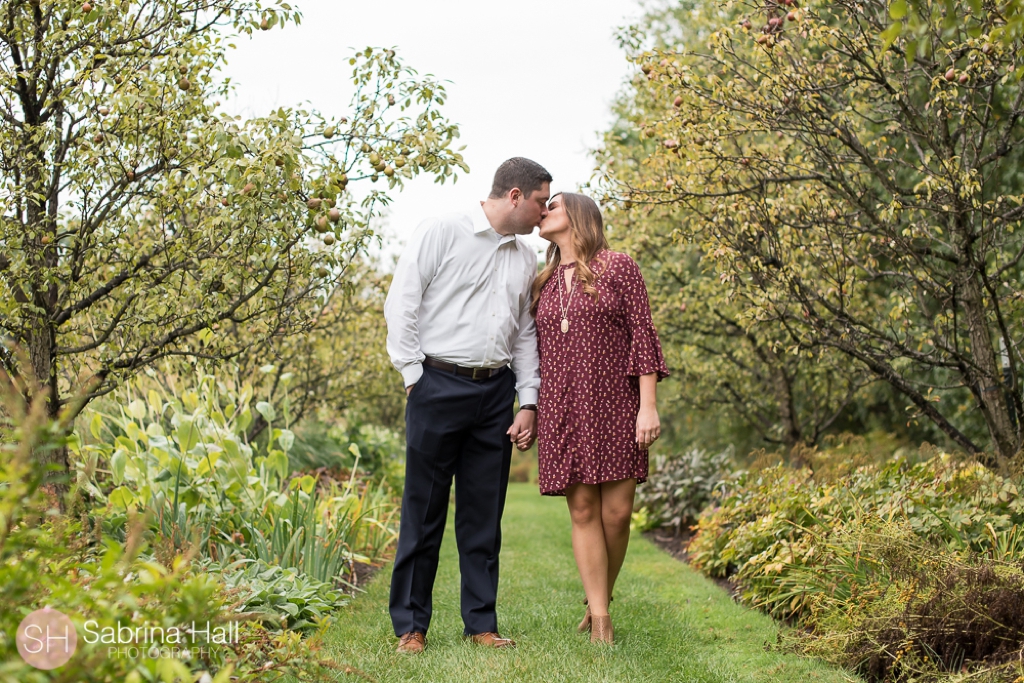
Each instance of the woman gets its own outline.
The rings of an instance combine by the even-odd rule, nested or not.
[[[550,241],[546,266],[534,281],[532,311],[536,318],[540,354],[541,384],[538,415],[539,483],[543,495],[566,495],[571,518],[573,551],[586,595],[587,611],[578,630],[591,630],[591,642],[613,643],[613,631],[608,609],[613,587],[626,553],[636,485],[646,480],[648,472],[647,448],[660,436],[660,427],[656,404],[656,383],[668,374],[650,311],[646,289],[638,267],[629,256],[608,250],[600,209],[588,196],[563,192],[550,199],[548,216],[540,223],[540,236]]]

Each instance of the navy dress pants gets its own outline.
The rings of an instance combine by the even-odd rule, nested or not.
[[[432,609],[432,595],[453,477],[455,482],[455,530],[461,574],[461,611],[466,635],[497,631],[496,603],[501,539],[500,525],[505,501],[513,445],[506,433],[512,423],[516,376],[509,370],[481,381],[425,366],[422,377],[412,389],[406,407],[407,455],[398,544],[392,577],[389,610],[396,636],[415,631],[428,633]]]

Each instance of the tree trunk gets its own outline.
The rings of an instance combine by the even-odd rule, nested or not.
[[[26,175],[26,185],[30,193],[25,205],[25,225],[30,244],[29,253],[34,272],[28,291],[20,290],[21,297],[31,303],[36,312],[23,341],[27,345],[34,387],[46,393],[47,415],[52,420],[56,420],[60,411],[58,376],[56,327],[53,318],[56,309],[58,293],[57,285],[44,276],[58,265],[56,237],[57,196],[52,196],[44,169],[46,160],[44,152],[29,138],[25,143],[30,161]],[[52,470],[47,473],[46,487],[57,496],[62,509],[69,486],[69,463],[67,447],[41,451],[36,454],[38,466]]]
[[[782,429],[781,437],[785,445],[790,449],[802,442],[803,439],[795,407],[791,381],[781,364],[781,360],[776,355],[772,365],[773,387],[778,405],[778,416]]]
[[[975,276],[963,278],[961,303],[964,311],[971,348],[971,356],[976,366],[967,379],[982,409],[999,466],[1005,475],[1009,470],[1009,466],[1019,450],[1019,440],[1003,382],[990,329],[986,320],[981,288]]]

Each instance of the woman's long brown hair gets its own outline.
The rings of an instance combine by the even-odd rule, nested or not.
[[[594,283],[600,272],[596,272],[592,264],[601,251],[609,248],[603,229],[603,219],[598,205],[589,197],[581,194],[564,192],[555,194],[551,199],[560,196],[569,221],[570,237],[576,256],[576,274],[584,293],[591,296],[596,303],[598,299],[598,293]],[[531,315],[536,316],[541,290],[554,273],[560,264],[560,251],[553,241],[548,247],[545,266],[535,279],[532,290]],[[595,264],[600,269],[601,263]]]

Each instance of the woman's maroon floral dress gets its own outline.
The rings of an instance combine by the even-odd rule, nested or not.
[[[565,488],[576,483],[594,484],[631,478],[643,483],[648,475],[648,454],[636,444],[636,420],[640,405],[639,376],[656,371],[659,379],[669,376],[652,318],[646,288],[637,264],[628,255],[605,250],[593,260],[591,267],[598,276],[594,284],[599,294],[598,303],[585,293],[577,280],[567,310],[569,329],[563,333],[558,287],[562,288],[562,302],[567,302],[569,291],[565,286],[565,268],[574,268],[576,264],[560,265],[541,291],[536,320],[540,357],[541,383],[538,411],[539,484],[542,495],[565,495]]]

